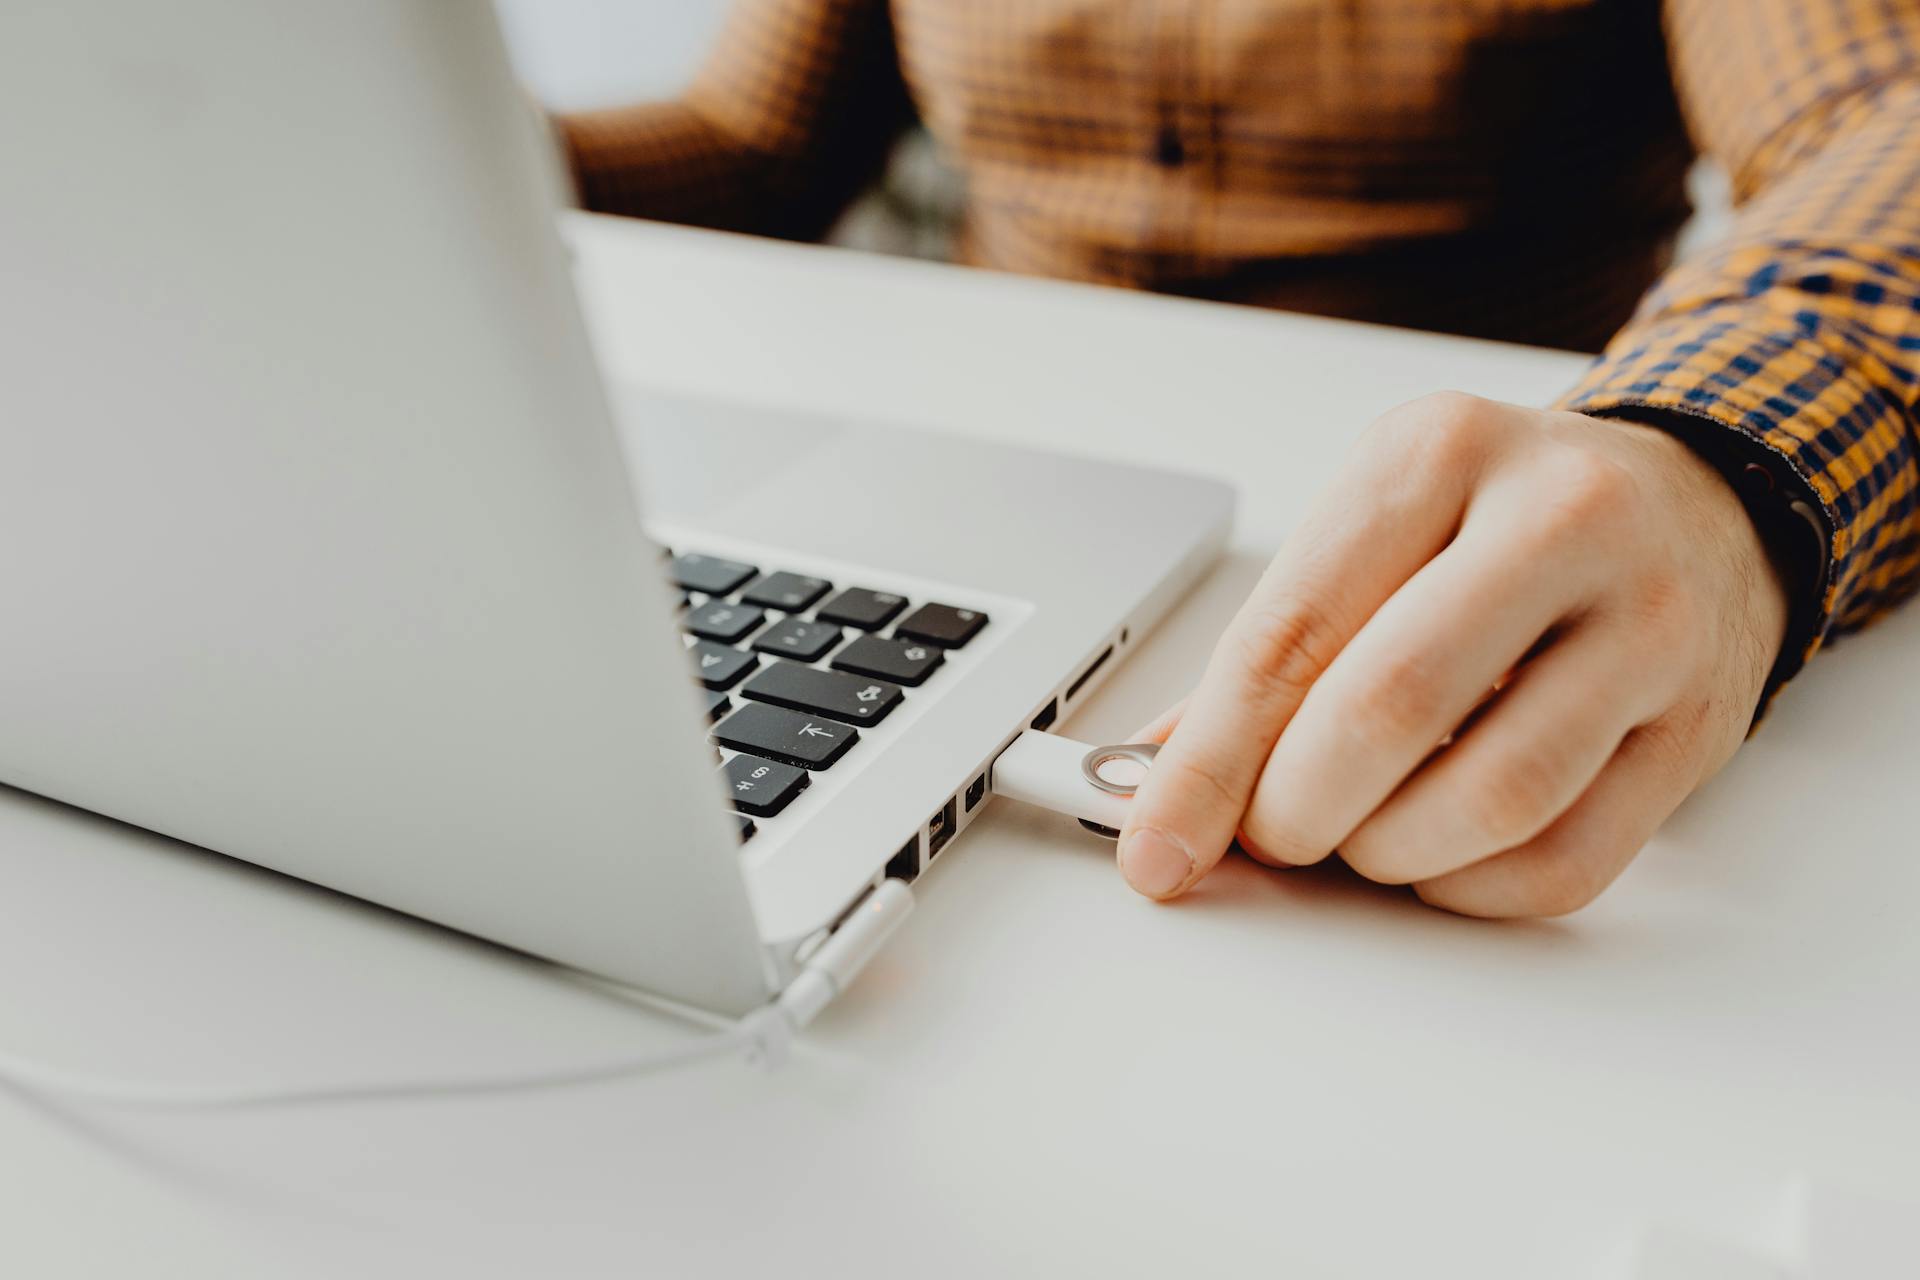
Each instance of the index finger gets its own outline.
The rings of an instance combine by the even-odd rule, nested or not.
[[[1465,415],[1496,416],[1502,406],[1448,397],[1439,407],[1420,401],[1381,425],[1362,454],[1289,539],[1217,644],[1208,666],[1132,803],[1116,854],[1123,874],[1135,891],[1163,901],[1184,892],[1217,864],[1234,838],[1268,755],[1313,683],[1381,604],[1453,538],[1479,465],[1476,433],[1463,429]]]

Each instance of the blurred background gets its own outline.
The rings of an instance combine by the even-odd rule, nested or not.
[[[495,0],[522,77],[544,104],[557,109],[576,109],[672,95],[687,83],[719,29],[732,0]],[[828,239],[852,247],[936,259],[947,258],[962,196],[961,181],[940,159],[924,134],[904,139],[878,189],[850,210]],[[1714,165],[1703,163],[1694,168],[1692,187],[1697,216],[1683,235],[1680,248],[1683,258],[1718,236],[1730,215],[1726,176]]]
[[[684,86],[718,28],[730,0],[495,0],[523,77],[548,106],[575,109],[672,94]]]
[[[732,0],[495,0],[522,78],[546,106],[566,111],[673,95],[686,85],[718,31]],[[862,249],[940,260],[948,257],[963,197],[961,180],[940,158],[926,135],[915,133],[903,139],[878,189],[850,209],[827,239],[834,243]]]

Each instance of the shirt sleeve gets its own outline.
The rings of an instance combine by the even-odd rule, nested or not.
[[[1914,590],[1920,566],[1920,507],[1916,503],[1916,393],[1920,386],[1920,0],[1666,0],[1665,22],[1677,89],[1696,140],[1732,174],[1738,214],[1730,234],[1702,256],[1671,271],[1655,288],[1562,407],[1601,416],[1684,419],[1694,430],[1729,434],[1823,523],[1826,558],[1795,605],[1808,622],[1790,632],[1787,676],[1833,632],[1864,625]]]
[[[685,94],[677,100],[559,116],[556,123],[581,202],[587,209],[799,239],[817,238],[878,172],[893,141],[910,116],[893,43],[887,0],[737,0],[715,48]]]

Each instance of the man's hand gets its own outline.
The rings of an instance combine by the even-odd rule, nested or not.
[[[1739,748],[1784,634],[1787,598],[1760,538],[1731,487],[1683,444],[1655,428],[1527,409],[1450,392],[1425,398],[1386,415],[1364,434],[1354,460],[1289,540],[1219,643],[1197,690],[1159,726],[1167,742],[1136,798],[1117,856],[1135,890],[1163,900],[1183,893],[1217,863],[1235,837],[1256,860],[1286,867],[1313,863],[1336,851],[1366,878],[1413,885],[1427,903],[1478,916],[1559,915],[1588,903],[1620,873],[1664,819]]]

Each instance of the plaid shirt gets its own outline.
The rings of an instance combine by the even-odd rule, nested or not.
[[[969,180],[962,257],[981,265],[1459,332],[1606,350],[1563,407],[1664,424],[1750,466],[1820,528],[1825,560],[1802,582],[1785,675],[1832,630],[1863,624],[1913,589],[1920,570],[1914,427],[1920,387],[1920,0],[964,0],[740,0],[715,55],[679,101],[565,117],[560,123],[586,205],[603,210],[802,238],[818,235],[879,169],[890,142],[916,111]],[[1733,232],[1704,257],[1667,271],[1695,143],[1730,171],[1740,210]]]

